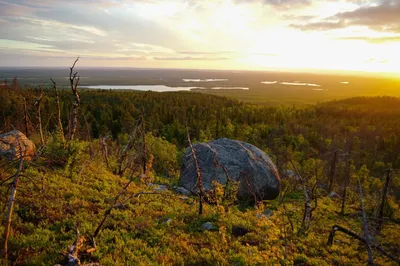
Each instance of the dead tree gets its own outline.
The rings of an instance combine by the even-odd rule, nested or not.
[[[39,130],[41,142],[42,147],[43,146],[45,145],[45,141],[44,138],[42,125],[41,112],[41,104],[43,97],[43,92],[41,88],[39,98],[37,98],[34,105],[36,106],[37,110],[38,119],[39,125]]]
[[[95,239],[98,235],[100,232],[102,227],[107,219],[110,215],[112,210],[115,209],[123,208],[127,202],[133,198],[137,198],[141,196],[142,195],[153,195],[162,194],[158,192],[140,192],[131,194],[128,196],[123,200],[118,203],[119,198],[125,193],[132,182],[133,180],[132,175],[130,180],[117,195],[114,200],[111,206],[106,210],[102,219],[96,228],[91,240],[92,240],[92,244],[94,248],[96,248],[96,244]]]
[[[333,189],[333,185],[335,177],[336,166],[338,155],[339,150],[335,150],[333,154],[333,157],[330,169],[329,186],[329,193],[331,193]]]
[[[120,157],[118,161],[118,169],[117,171],[118,175],[122,177],[127,169],[130,167],[131,162],[123,163],[127,160],[129,153],[130,149],[131,150],[135,147],[139,132],[140,126],[140,121],[142,120],[138,120],[135,126],[133,131],[130,135],[128,141],[122,149],[120,153]]]
[[[345,206],[347,194],[347,190],[350,180],[350,166],[349,157],[348,159],[349,154],[346,154],[347,158],[346,156],[345,174],[345,180],[342,197],[341,211],[341,215],[344,215],[345,213]]]
[[[20,154],[19,159],[19,164],[16,173],[12,176],[13,180],[10,197],[9,198],[8,208],[6,216],[5,226],[3,240],[4,238],[3,249],[3,256],[6,260],[8,257],[8,241],[11,227],[11,223],[14,205],[16,198],[16,196],[19,180],[23,167],[24,160],[23,155],[22,148],[20,143],[18,139],[19,147],[20,145],[19,150]]]
[[[188,127],[186,127],[187,135],[188,142],[191,150],[191,154],[193,158],[195,164],[197,176],[197,179],[196,184],[198,189],[199,195],[199,212],[198,210],[199,215],[202,215],[203,211],[204,191],[203,187],[203,183],[201,174],[198,161],[197,158],[194,147],[193,146],[190,138],[189,131]]]
[[[358,240],[362,243],[364,244],[366,243],[366,239],[351,231],[339,225],[333,225],[328,238],[328,239],[327,245],[332,246],[335,234],[337,231],[342,232]],[[378,251],[383,255],[399,264],[400,264],[400,260],[395,257],[386,251],[381,247],[375,243],[371,243],[371,247],[372,247]]]
[[[111,136],[109,135],[105,137],[101,137],[100,140],[101,143],[103,156],[107,166],[108,169],[109,167],[109,161],[108,154],[108,150],[107,146],[106,141],[107,138]]]
[[[28,139],[29,137],[29,127],[28,125],[29,121],[27,107],[27,102],[25,97],[23,97],[24,110],[24,114],[25,130],[25,134]]]
[[[64,132],[61,120],[61,109],[60,104],[59,97],[57,89],[56,82],[52,79],[50,78],[53,84],[53,88],[55,93],[55,97],[57,106],[57,120],[58,126],[62,139],[63,141],[64,139]]]
[[[363,221],[364,228],[365,242],[367,248],[368,254],[368,265],[373,265],[373,256],[371,248],[370,239],[369,229],[368,226],[366,213],[364,205],[364,201],[362,188],[360,180],[358,178],[358,182],[360,197],[360,204],[362,209]]]
[[[147,158],[146,143],[145,134],[146,136],[145,126],[144,111],[142,111],[141,118],[141,124],[142,130],[141,134],[142,140],[142,166],[143,174],[146,175],[147,171]]]
[[[393,170],[392,169],[388,169],[384,171],[386,172],[386,179],[385,184],[383,188],[382,195],[381,203],[380,203],[378,215],[377,220],[378,218],[378,223],[376,228],[377,232],[380,232],[382,228],[383,222],[383,216],[384,206],[386,201],[388,189],[389,184],[391,176],[393,172]]]
[[[74,68],[79,59],[79,57],[78,57],[70,68],[70,72],[69,76],[70,86],[73,94],[75,98],[75,100],[72,106],[70,121],[69,140],[73,140],[74,137],[76,132],[78,121],[78,111],[80,103],[80,97],[77,89],[80,79],[79,75],[78,77],[78,72],[74,72]]]
[[[306,180],[304,180],[301,176],[295,165],[291,159],[289,159],[289,161],[293,167],[298,177],[301,181],[302,182],[302,186],[305,198],[304,207],[303,217],[302,219],[301,228],[298,232],[307,231],[309,228],[311,223],[312,215],[312,214],[317,207],[318,202],[317,200],[317,196],[315,192],[317,181],[311,190],[308,189],[306,184]],[[314,206],[312,206],[312,201],[314,201]]]

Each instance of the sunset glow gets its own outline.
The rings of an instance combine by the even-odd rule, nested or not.
[[[314,0],[222,0],[218,1],[204,0],[193,1],[163,0],[120,0],[83,1],[11,0],[0,2],[0,66],[62,66],[78,55],[82,58],[81,64],[87,66],[170,68],[227,69],[271,70],[344,70],[392,73],[398,75],[400,67],[400,0],[338,0]]]

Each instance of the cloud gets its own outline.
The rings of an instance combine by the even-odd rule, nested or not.
[[[27,14],[31,14],[35,12],[35,9],[24,5],[20,5],[15,3],[0,1],[1,8],[0,9],[0,17],[17,17],[27,15]]]
[[[361,41],[378,44],[382,43],[393,42],[400,42],[400,36],[390,36],[386,37],[344,37],[338,38],[336,39],[347,40],[352,40]]]
[[[385,0],[378,5],[368,6],[363,6],[352,11],[346,12],[342,12],[317,22],[312,22],[304,24],[292,24],[291,27],[305,31],[312,30],[320,31],[338,29],[354,26],[364,26],[376,31],[395,32],[400,32],[400,0]]]
[[[337,29],[344,28],[348,26],[344,23],[340,21],[336,22],[316,22],[304,24],[291,24],[290,27],[291,27],[305,31],[311,30],[316,31],[332,30]]]
[[[153,57],[154,60],[169,61],[213,61],[228,60],[232,58],[227,57],[198,57],[186,56],[184,57]]]
[[[258,3],[271,6],[278,9],[289,9],[300,8],[312,5],[312,0],[237,0],[234,2],[239,3],[245,4],[252,3]]]

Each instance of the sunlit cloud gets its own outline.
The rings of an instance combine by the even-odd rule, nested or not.
[[[397,52],[400,41],[400,2],[396,0],[241,0],[118,0],[73,0],[69,1],[55,0],[0,0],[0,45],[1,65],[52,65],[69,64],[68,60],[78,55],[82,57],[81,63],[90,66],[110,66],[239,69],[343,69],[373,71],[395,71],[400,68]]]

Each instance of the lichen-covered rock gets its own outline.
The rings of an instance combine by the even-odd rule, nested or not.
[[[275,198],[279,195],[280,189],[280,178],[276,167],[267,154],[253,145],[240,141],[224,138],[205,143],[198,143],[193,146],[197,157],[202,178],[204,190],[212,190],[212,181],[216,181],[224,185],[227,181],[227,177],[224,168],[225,168],[230,179],[239,182],[238,198],[254,200],[255,196],[259,200],[270,200]],[[180,181],[183,187],[194,193],[198,193],[197,184],[197,173],[195,163],[189,147],[184,157],[180,175]]]
[[[12,160],[20,157],[21,153],[25,161],[26,160],[31,160],[35,153],[35,147],[34,143],[27,138],[24,134],[17,130],[13,130],[4,134],[0,134],[0,157],[7,157],[7,159]]]

